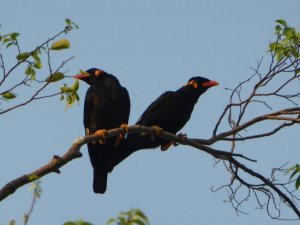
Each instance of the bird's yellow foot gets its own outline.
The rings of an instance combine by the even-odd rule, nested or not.
[[[125,136],[128,131],[129,131],[128,126],[127,124],[121,124],[120,128],[123,128],[123,130],[121,134],[119,136],[120,140],[126,139],[125,138]]]
[[[106,130],[104,129],[100,130],[98,130],[94,133],[97,134],[99,137],[99,143],[101,144],[105,144],[105,142],[106,136],[105,138],[106,134]]]
[[[85,134],[86,136],[91,135],[90,129],[88,128],[85,129]],[[96,144],[98,142],[95,141],[93,142],[92,143],[92,144]]]
[[[161,133],[163,130],[161,127],[157,126],[152,126],[152,127],[155,131],[156,134],[161,134]]]
[[[169,149],[171,145],[176,146],[180,145],[178,144],[180,143],[173,141],[171,141],[163,145],[161,145],[161,151],[165,151]],[[187,135],[185,134],[179,133],[181,134],[176,135],[179,136],[181,140],[185,140],[187,137]]]
[[[117,147],[120,143],[120,141],[125,139],[125,136],[128,131],[129,131],[128,126],[127,124],[120,124],[122,125],[119,127],[123,129],[119,136],[117,138],[115,143],[115,147]]]
[[[175,147],[176,142],[172,141],[169,142],[163,145],[161,145],[161,151],[165,151],[169,149],[170,147],[170,146],[174,145]]]

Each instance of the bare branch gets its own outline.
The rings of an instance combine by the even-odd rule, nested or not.
[[[214,149],[204,145],[194,142],[187,138],[182,138],[182,135],[176,135],[163,130],[158,134],[155,128],[136,125],[128,126],[128,133],[147,133],[160,136],[164,138],[184,145],[188,145],[203,151],[211,155],[216,158],[230,162],[230,170],[233,171],[233,178],[231,182],[232,184],[236,178],[241,184],[249,188],[248,193],[243,201],[236,202],[235,208],[238,212],[241,204],[250,197],[250,190],[259,190],[270,196],[270,200],[274,201],[275,198],[273,192],[277,194],[288,206],[292,208],[296,215],[300,218],[300,212],[294,203],[285,193],[276,186],[284,184],[276,184],[243,164],[236,159],[238,157],[243,159],[247,159],[253,162],[254,161],[240,154],[233,154],[229,152]],[[72,160],[81,156],[80,149],[82,145],[97,141],[101,138],[96,134],[78,138],[64,155],[60,157],[55,155],[49,163],[34,171],[18,178],[5,185],[0,191],[0,201],[4,199],[14,192],[19,188],[24,185],[31,182],[36,179],[53,172],[60,173],[60,168]],[[238,170],[242,170],[247,174],[262,182],[262,184],[256,185],[249,184],[242,179],[238,174]],[[117,128],[106,131],[105,138],[110,138],[125,132],[124,128]],[[271,190],[264,188],[266,187],[270,188]]]

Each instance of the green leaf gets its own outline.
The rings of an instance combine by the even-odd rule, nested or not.
[[[9,223],[9,225],[16,225],[15,220],[11,220]]]
[[[289,39],[293,38],[292,37],[296,36],[296,32],[294,28],[288,27],[286,29],[285,27],[283,34]]]
[[[80,220],[76,221],[76,224],[79,225],[92,225],[92,224],[86,221]]]
[[[122,217],[119,217],[119,222],[120,220],[121,224],[125,224],[126,223],[126,219]]]
[[[108,220],[106,224],[107,225],[109,225],[115,223],[117,221],[113,218],[112,218]]]
[[[286,175],[291,172],[295,170],[296,168],[296,166],[292,166],[292,167],[288,169],[285,173],[285,175]]]
[[[277,25],[276,24],[275,29],[277,32],[278,32],[282,30],[281,26]]]
[[[53,50],[57,50],[68,49],[70,46],[70,41],[67,39],[61,39],[57,41],[52,44],[51,49]]]
[[[14,93],[10,92],[6,92],[2,94],[2,97],[5,99],[12,99],[16,98],[16,95]]]
[[[277,62],[280,62],[283,58],[283,52],[281,51],[276,54],[276,58]]]
[[[11,39],[16,40],[17,40],[17,37],[21,34],[19,33],[15,32],[10,34],[11,38]]]
[[[36,69],[41,69],[42,68],[42,64],[41,61],[39,61],[37,62],[33,65]]]
[[[3,44],[7,43],[7,42],[11,41],[11,38],[4,38],[3,40]]]
[[[80,69],[80,74],[84,74],[90,76],[89,73],[84,70]]]
[[[26,59],[31,55],[27,52],[23,52],[21,53],[16,56],[17,60],[21,61]]]
[[[75,98],[79,105],[80,98],[78,94],[76,93],[74,93]]]
[[[275,51],[276,47],[277,47],[277,43],[275,42],[271,43],[270,42],[269,48],[271,51]]]
[[[292,178],[299,172],[295,169],[291,175],[289,179],[292,180]]]
[[[63,73],[59,72],[56,72],[51,75],[47,77],[45,81],[48,82],[56,82],[60,80],[64,79],[64,77],[65,77]]]
[[[279,19],[275,21],[285,27],[287,27],[287,25],[286,21],[282,19]]]
[[[31,78],[30,76],[31,81],[34,80],[35,80],[36,76],[36,72],[32,67],[31,72]]]
[[[300,186],[300,176],[298,176],[298,177],[295,184],[296,189],[298,190]]]
[[[76,225],[76,223],[71,221],[68,221],[63,224],[64,225]]]
[[[75,81],[73,85],[72,84],[72,89],[76,92],[79,88],[79,83],[78,79],[75,79]]]
[[[73,22],[68,18],[66,18],[65,21],[67,24],[68,25],[69,25]]]
[[[135,220],[132,220],[133,224],[144,225],[146,225],[146,223],[145,223],[141,220],[137,219],[133,219]]]
[[[64,93],[75,92],[65,84],[64,85],[64,86],[59,89]]]
[[[32,67],[30,66],[28,66],[25,71],[25,73],[28,77],[31,73]]]
[[[38,53],[33,53],[32,55],[35,61],[37,62],[41,61],[38,55]]]
[[[14,45],[14,42],[11,42],[7,44],[6,47],[7,48],[8,48],[13,45]]]
[[[141,210],[137,209],[135,213],[135,214],[139,216],[148,222],[148,220],[146,216]]]

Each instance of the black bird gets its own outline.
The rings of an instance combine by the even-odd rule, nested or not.
[[[90,85],[85,96],[84,109],[84,124],[86,135],[95,133],[97,130],[104,129],[109,129],[116,128],[123,124],[127,124],[128,122],[130,110],[130,100],[128,92],[126,88],[122,87],[116,77],[102,70],[95,68],[93,68],[73,77],[84,81]],[[93,186],[94,193],[105,193],[107,186],[107,176],[110,171],[109,166],[110,158],[112,153],[119,143],[119,137],[107,139],[104,144],[96,143],[91,143],[87,145],[91,163],[94,171]]]
[[[167,91],[160,96],[149,106],[138,120],[136,124],[146,126],[158,126],[169,132],[176,134],[180,130],[181,130],[190,118],[195,105],[201,95],[211,87],[218,85],[218,82],[201,77],[192,77],[187,84],[175,91]],[[170,145],[171,141],[148,134],[133,133],[127,135],[127,138],[121,144],[119,149],[114,154],[112,165],[115,166],[118,164],[135,151],[142,149],[156,148],[160,145],[162,150],[166,150]]]

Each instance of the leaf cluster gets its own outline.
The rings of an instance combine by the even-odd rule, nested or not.
[[[290,168],[286,173],[291,173],[292,171],[292,174],[290,176],[290,180],[291,180],[297,175],[299,176],[296,178],[295,187],[297,190],[300,188],[300,164],[296,164],[296,165]]]
[[[7,47],[5,48],[7,48],[13,45],[17,45],[18,41],[17,38],[20,34],[21,33],[14,32],[12,33],[6,34],[2,36],[0,36],[0,42],[3,42],[1,43]]]
[[[78,79],[75,79],[74,83],[70,86],[67,86],[65,83],[63,87],[61,87],[61,95],[60,99],[61,101],[65,99],[66,97],[66,109],[70,108],[77,100],[78,104],[80,100],[79,94],[78,96],[77,92],[79,88],[79,84]]]
[[[130,211],[124,212],[118,213],[120,214],[116,217],[118,218],[112,218],[105,224],[108,225],[114,224],[121,225],[150,225],[148,219],[143,212],[139,209],[131,209]]]
[[[63,224],[64,225],[92,225],[92,224],[83,220],[77,220],[75,221],[68,221]]]
[[[300,53],[299,55],[300,39],[300,32],[298,31],[293,27],[289,26],[285,20],[280,19],[276,20],[277,24],[275,27],[275,33],[277,36],[277,40],[269,44],[269,51],[274,52],[276,56],[276,58],[278,62],[286,58],[294,57],[294,59],[299,59]]]
[[[14,102],[18,102],[18,96],[21,93],[25,94],[24,89],[27,88],[31,88],[39,86],[33,96],[23,103],[15,103],[16,105],[7,109],[1,109],[1,114],[33,101],[33,100],[60,95],[60,100],[66,100],[66,108],[71,107],[75,101],[79,101],[79,97],[77,93],[79,86],[78,81],[76,81],[70,86],[64,84],[55,94],[42,95],[47,86],[51,86],[54,83],[68,78],[62,70],[62,69],[67,62],[74,58],[74,56],[66,60],[62,61],[61,65],[56,68],[53,68],[51,60],[51,53],[62,50],[69,49],[70,47],[70,41],[65,38],[58,39],[61,35],[66,34],[74,29],[78,29],[78,26],[68,18],[65,21],[67,26],[60,32],[53,36],[30,51],[22,51],[18,39],[20,34],[16,32],[7,34],[0,36],[0,46],[3,45],[7,48],[14,46],[17,51],[15,65],[10,68],[6,68],[3,53],[0,53],[0,68],[3,72],[0,76],[0,87],[2,87],[2,91],[0,91],[0,101],[9,101],[17,98]],[[6,87],[6,80],[10,77],[14,76],[14,71],[21,66],[24,66],[24,77],[18,84],[17,82],[11,86]],[[45,78],[43,74],[44,72],[43,68],[48,66],[49,75]],[[38,85],[31,85],[36,84]]]

